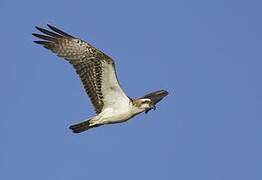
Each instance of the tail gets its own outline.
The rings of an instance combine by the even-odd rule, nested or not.
[[[80,133],[87,130],[91,128],[101,126],[99,125],[90,125],[90,122],[88,122],[92,119],[88,119],[88,120],[72,125],[69,127],[73,132],[74,133]]]

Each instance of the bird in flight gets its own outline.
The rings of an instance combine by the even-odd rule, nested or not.
[[[89,129],[103,125],[110,124],[119,123],[127,121],[134,116],[143,112],[147,113],[149,111],[156,108],[156,104],[166,96],[168,95],[168,91],[162,90],[156,91],[136,99],[131,98],[126,95],[120,86],[116,75],[115,64],[112,58],[94,47],[90,44],[59,29],[48,24],[49,30],[38,27],[35,28],[42,33],[40,34],[33,33],[32,35],[40,39],[34,42],[50,50],[58,56],[63,58],[73,65],[73,66],[80,78],[87,94],[89,97],[95,109],[96,115],[81,122],[70,126],[69,128],[75,133],[80,133]]]

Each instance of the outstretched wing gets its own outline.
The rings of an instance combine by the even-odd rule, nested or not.
[[[75,69],[80,78],[89,97],[94,107],[97,114],[101,112],[105,108],[117,103],[128,103],[129,99],[128,98],[123,91],[120,86],[117,79],[114,65],[114,61],[108,56],[99,50],[95,48],[91,45],[81,40],[66,33],[51,25],[46,25],[51,29],[48,30],[38,27],[35,28],[44,34],[37,34],[33,33],[32,35],[42,40],[33,42],[39,44],[55,53],[60,57],[62,57],[71,63]]]
[[[160,101],[166,96],[168,95],[168,92],[165,90],[160,90],[144,95],[145,96],[139,98],[147,98],[151,99],[151,102],[152,100],[154,104],[156,104]]]
[[[166,96],[168,95],[168,92],[164,90],[160,90],[144,95],[145,96],[139,98],[147,98],[151,99],[151,100],[154,104],[155,105],[159,102]],[[145,113],[148,113],[151,109],[147,110],[146,109]]]

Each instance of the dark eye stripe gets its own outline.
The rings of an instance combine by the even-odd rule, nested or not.
[[[143,101],[142,104],[149,103],[151,101]]]

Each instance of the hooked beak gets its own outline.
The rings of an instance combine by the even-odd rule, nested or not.
[[[155,104],[153,104],[152,107],[146,110],[145,113],[146,114],[151,110],[153,109],[155,112],[156,108]]]
[[[156,110],[156,108],[155,103],[151,109]]]

